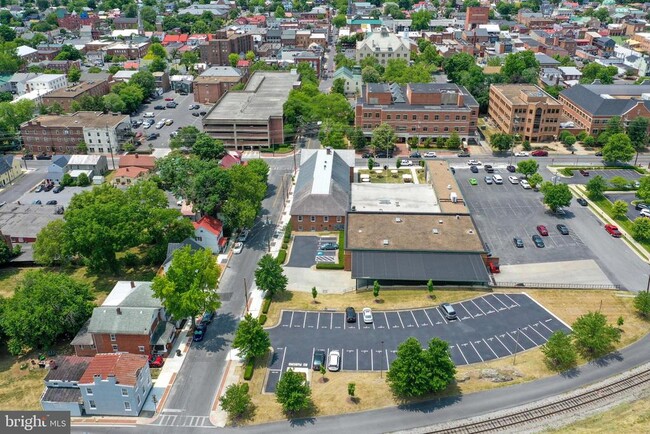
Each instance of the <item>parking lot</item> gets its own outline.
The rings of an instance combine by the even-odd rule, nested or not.
[[[632,190],[631,192],[626,192],[608,193],[604,196],[613,203],[618,200],[622,200],[628,204],[628,210],[626,214],[629,219],[633,221],[640,216],[639,212],[631,202],[638,199],[635,194]]]
[[[67,187],[62,191],[58,193],[54,193],[53,190],[47,191],[43,191],[36,193],[32,191],[26,193],[17,200],[23,204],[31,204],[40,199],[42,206],[46,206],[47,201],[53,200],[57,200],[57,206],[62,206],[66,208],[69,204],[72,196],[83,191],[87,191],[92,189],[92,185],[85,187]]]
[[[504,178],[503,184],[486,184],[484,178],[487,174],[482,167],[478,173],[471,173],[468,167],[457,167],[456,177],[483,241],[489,245],[492,255],[499,258],[502,265],[509,265],[542,262],[553,262],[586,259],[593,259],[593,255],[584,242],[572,228],[577,222],[571,207],[567,208],[564,216],[554,215],[542,202],[542,194],[531,189],[523,189],[520,184],[512,184],[507,180],[512,173],[497,165],[494,170]],[[543,237],[545,248],[536,248],[531,237],[539,232],[535,229],[539,225],[545,225],[550,235]],[[561,235],[555,226],[561,223],[569,228],[569,235]],[[522,249],[514,246],[513,237],[520,237],[525,245]],[[475,186],[469,184],[469,178],[476,178],[479,184]],[[572,207],[580,206],[573,201]]]
[[[606,170],[588,170],[589,176],[583,176],[578,170],[574,171],[574,176],[566,179],[566,183],[577,184],[585,184],[592,178],[599,175],[605,179],[608,180],[615,177],[621,177],[634,182],[642,177],[639,173],[631,169],[610,169]]]
[[[336,263],[337,250],[320,250],[320,247],[328,243],[338,243],[338,237],[333,235],[331,236],[298,236],[294,237],[290,258],[287,266],[292,267],[309,268],[319,262],[323,262]]]
[[[341,351],[341,369],[348,371],[371,371],[388,370],[395,359],[398,345],[409,337],[416,337],[424,346],[432,337],[438,337],[449,343],[452,358],[456,366],[482,362],[508,356],[544,344],[552,333],[559,330],[570,332],[569,327],[526,294],[490,294],[469,300],[452,304],[458,316],[458,320],[448,321],[436,307],[397,311],[373,312],[373,324],[364,324],[359,311],[356,323],[346,323],[344,313],[334,312],[283,311],[280,323],[269,330],[274,352],[269,368],[269,373],[265,391],[273,392],[282,372],[291,367],[311,369],[314,351]]]

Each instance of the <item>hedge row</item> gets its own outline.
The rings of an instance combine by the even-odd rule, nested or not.
[[[344,235],[344,231],[339,231],[338,242],[339,246],[338,253],[338,263],[334,264],[335,263],[326,263],[320,262],[316,264],[316,269],[331,270],[340,270],[344,269],[345,256],[344,251],[345,239]]]
[[[267,315],[263,314],[259,316],[258,322],[259,320],[260,325],[264,325],[266,323],[267,319]]]
[[[270,307],[271,301],[271,299],[269,298],[265,298],[263,302],[262,311],[263,314],[267,314]]]
[[[283,247],[278,253],[278,255],[276,259],[277,263],[281,265],[285,262],[287,254],[287,252]]]
[[[340,270],[344,269],[344,265],[342,264],[328,263],[324,263],[320,262],[316,264],[316,268],[318,269],[333,270]]]
[[[244,375],[244,379],[248,381],[252,379],[254,368],[254,360],[252,357],[247,363],[245,367]]]

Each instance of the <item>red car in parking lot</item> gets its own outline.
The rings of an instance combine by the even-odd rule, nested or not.
[[[617,226],[609,224],[605,224],[605,229],[612,237],[619,238],[623,235],[622,234],[617,227]]]
[[[538,225],[536,228],[540,235],[544,236],[548,236],[548,232],[547,228],[543,225]]]
[[[531,151],[531,156],[539,156],[543,157],[548,156],[548,151],[542,150],[536,150],[532,152]]]

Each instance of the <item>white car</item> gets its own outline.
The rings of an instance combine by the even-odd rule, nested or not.
[[[340,370],[340,360],[341,360],[339,351],[334,350],[329,352],[328,361],[327,367],[329,371],[335,372]]]
[[[497,175],[493,175],[493,180],[495,184],[503,184],[503,179],[500,175],[496,174]]]
[[[246,241],[249,234],[249,230],[248,229],[244,229],[240,234],[237,240],[237,241],[242,242],[242,243]]]
[[[519,151],[521,152],[516,152],[515,151],[514,156],[519,157],[528,157],[530,155],[529,152],[523,151]]]
[[[437,156],[435,152],[430,151],[423,154],[423,157],[426,158],[436,158]]]
[[[153,125],[150,123],[144,123],[143,126],[144,129],[148,129]]]
[[[369,324],[373,323],[373,317],[372,310],[369,308],[364,308],[362,311],[363,320],[365,324]]]
[[[410,160],[401,160],[401,166],[413,166],[413,162]]]
[[[161,121],[157,123],[155,128],[158,129],[162,129],[165,125],[164,121]]]
[[[531,189],[531,187],[527,180],[521,180],[520,183],[521,187],[525,189]]]
[[[509,182],[513,184],[517,184],[519,183],[519,179],[515,176],[509,176],[508,178]]]
[[[646,209],[642,209],[639,214],[641,217],[645,217],[650,218],[650,210]]]
[[[233,253],[236,254],[240,254],[242,251],[244,246],[242,242],[236,242],[233,248]]]
[[[481,161],[470,159],[472,160],[468,160],[467,164],[471,166],[478,166],[482,165],[482,163]]]

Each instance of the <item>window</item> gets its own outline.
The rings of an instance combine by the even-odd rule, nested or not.
[[[386,119],[388,120],[392,120],[391,119],[392,116],[391,115],[387,115]]]
[[[380,113],[378,112],[376,113],[375,114],[375,118],[379,118],[380,117]]]
[[[126,401],[124,401],[124,407],[125,411],[131,411],[131,406],[130,402]]]
[[[412,115],[412,120],[417,120],[417,115]]]
[[[111,342],[115,342],[116,340],[116,335],[114,334],[110,334],[110,340]]]
[[[435,121],[438,121],[439,119],[439,115],[435,115],[434,118]]]
[[[455,118],[456,121],[459,121],[460,120],[460,116],[458,115],[456,115]]]
[[[312,223],[316,221],[316,217],[314,216],[310,216],[310,222],[312,222]]]
[[[449,121],[450,118],[449,115],[445,115],[445,121]]]
[[[428,131],[428,127],[423,127],[423,131],[426,132]]]
[[[121,392],[122,396],[128,396],[128,390],[125,388],[121,388]]]
[[[92,409],[96,409],[96,405],[95,401],[91,400],[89,400],[89,408]]]
[[[93,391],[92,388],[86,388],[86,394],[89,395],[93,395]]]
[[[337,216],[336,218],[336,222],[339,223],[343,222],[342,221],[342,216]]]
[[[411,127],[411,131],[414,132],[418,129],[415,127]]]
[[[429,115],[424,115],[424,120],[429,120]]]
[[[323,218],[323,222],[327,223],[328,221],[329,223],[329,216],[324,216]]]
[[[401,119],[401,115],[397,114],[399,115],[396,115],[396,120],[400,120]]]
[[[118,350],[118,346],[117,344],[113,344],[111,345],[112,347],[113,352],[117,352]]]
[[[300,214],[297,218],[298,222],[302,222],[303,220],[303,216],[301,215]]]
[[[144,353],[145,349],[145,347],[143,346],[138,346],[138,348],[139,352]]]

